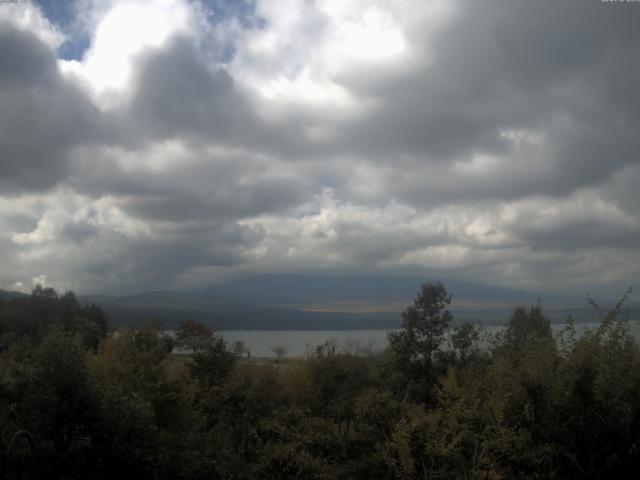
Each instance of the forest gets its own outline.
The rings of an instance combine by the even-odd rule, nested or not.
[[[515,308],[503,331],[481,346],[478,329],[472,324],[456,322],[449,310],[451,296],[440,282],[422,284],[415,300],[402,314],[402,327],[389,333],[387,349],[378,352],[358,345],[340,346],[330,342],[316,346],[304,359],[248,359],[240,346],[229,345],[207,326],[187,319],[171,338],[151,322],[140,328],[111,328],[99,306],[81,304],[72,292],[61,294],[50,288],[37,287],[30,296],[3,301],[0,307],[0,479],[124,479],[479,479],[632,478],[640,465],[640,348],[628,331],[627,294],[607,312],[591,301],[601,320],[585,333],[578,334],[571,318],[554,334],[540,304]],[[190,354],[176,354],[176,346]]]

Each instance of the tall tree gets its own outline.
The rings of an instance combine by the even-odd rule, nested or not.
[[[528,338],[535,337],[542,339],[548,339],[552,338],[552,334],[549,320],[545,316],[540,303],[531,306],[528,311],[522,305],[515,308],[506,328],[505,334],[505,338],[508,344],[515,347],[521,346]]]
[[[402,328],[398,331],[390,332],[388,337],[396,368],[405,376],[409,392],[414,394],[420,400],[428,402],[433,400],[432,390],[437,381],[433,366],[433,362],[439,351],[445,334],[453,317],[448,309],[452,299],[441,282],[428,282],[421,285],[421,289],[413,305],[409,306],[402,314]]]
[[[178,345],[191,351],[191,353],[198,353],[206,349],[211,344],[214,339],[214,332],[210,328],[203,324],[194,320],[184,320],[175,332],[175,338]]]

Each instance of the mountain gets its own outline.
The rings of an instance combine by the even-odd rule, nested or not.
[[[335,275],[272,274],[247,276],[216,285],[204,290],[186,292],[166,291],[155,291],[123,296],[95,295],[80,295],[79,300],[84,303],[95,303],[103,309],[114,327],[126,324],[137,327],[147,321],[159,323],[163,328],[173,328],[186,319],[201,321],[219,330],[254,329],[275,330],[320,330],[397,328],[401,321],[401,313],[415,298],[422,282],[432,279],[412,276],[354,275],[339,276]],[[516,305],[529,305],[542,298],[545,311],[553,322],[563,322],[571,312],[579,323],[597,321],[597,316],[584,298],[569,298],[539,294],[516,289],[504,288],[446,279],[442,282],[453,297],[451,308],[455,321],[467,321],[488,325],[505,324]],[[5,301],[26,296],[22,293],[0,290],[0,299]],[[632,319],[640,318],[640,303],[630,304]],[[602,305],[605,309],[613,303],[603,301]]]
[[[233,301],[223,301],[198,294],[170,292],[151,292],[143,294],[121,297],[115,297],[91,295],[79,297],[82,302],[98,304],[105,312],[113,325],[127,324],[133,326],[137,326],[147,321],[159,322],[164,328],[175,328],[182,320],[193,319],[207,324],[218,330],[232,330],[239,329],[256,330],[316,330],[394,328],[399,324],[398,315],[389,313],[334,313],[307,311],[301,309],[237,303]]]
[[[415,298],[422,283],[430,279],[414,276],[346,275],[265,274],[245,277],[212,287],[201,292],[216,298],[267,305],[280,304],[294,304],[316,302],[358,300],[409,300]],[[489,286],[453,280],[445,280],[444,285],[454,298],[493,300],[509,300],[519,302],[533,302],[539,295],[519,290]]]
[[[219,330],[244,329],[289,330],[315,330],[397,328],[401,321],[401,313],[414,299],[424,278],[356,275],[346,276],[285,274],[279,275],[255,275],[237,279],[195,292],[156,291],[126,296],[85,295],[80,297],[81,301],[98,304],[103,308],[114,325],[128,324],[134,326],[150,321],[160,322],[165,328],[173,328],[186,319],[193,319],[206,323]],[[450,280],[445,280],[445,286],[454,298],[451,309],[456,320],[495,325],[505,323],[516,304],[534,304],[540,296],[536,293]],[[571,311],[579,321],[595,321],[596,317],[584,300],[546,296],[544,309],[554,322],[563,321]]]
[[[7,301],[17,298],[21,298],[27,296],[26,294],[19,292],[0,290],[0,300]]]

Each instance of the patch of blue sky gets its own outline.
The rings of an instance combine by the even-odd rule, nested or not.
[[[259,29],[264,27],[265,21],[256,14],[255,10],[255,0],[201,0],[201,3],[207,8],[208,14],[208,21],[214,25],[233,19],[237,20],[243,29]],[[218,47],[218,60],[223,63],[230,62],[234,55],[235,51],[233,39],[231,38]]]
[[[256,16],[255,11],[255,0],[202,0],[202,2],[208,9],[210,13],[212,23],[216,23],[226,19],[235,17],[240,23],[243,28],[261,28],[264,24],[264,20]]]
[[[89,34],[82,29],[76,28],[76,5],[74,1],[58,0],[35,0],[34,2],[41,10],[43,14],[50,22],[61,30],[65,34],[66,38],[65,42],[60,46],[57,53],[59,57],[68,60],[79,60],[90,45],[90,39]]]

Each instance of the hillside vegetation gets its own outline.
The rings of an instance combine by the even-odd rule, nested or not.
[[[306,358],[294,363],[261,363],[245,359],[240,345],[231,346],[208,327],[193,321],[184,322],[172,340],[149,324],[137,329],[121,328],[109,334],[105,317],[99,307],[81,305],[72,293],[60,295],[51,289],[36,288],[31,296],[0,301],[0,446],[4,478],[135,479],[401,479],[626,478],[640,466],[640,349],[628,331],[625,312],[626,296],[607,313],[592,303],[602,321],[586,334],[576,335],[571,319],[555,337],[540,305],[515,308],[504,332],[494,337],[489,348],[479,349],[477,328],[465,322],[452,329],[451,298],[441,283],[425,283],[414,303],[402,313],[402,327],[389,335],[389,347],[379,354],[353,345],[345,350],[330,342],[317,346]],[[193,353],[185,357],[171,353],[176,345]],[[444,338],[451,338],[452,348],[443,348]]]

